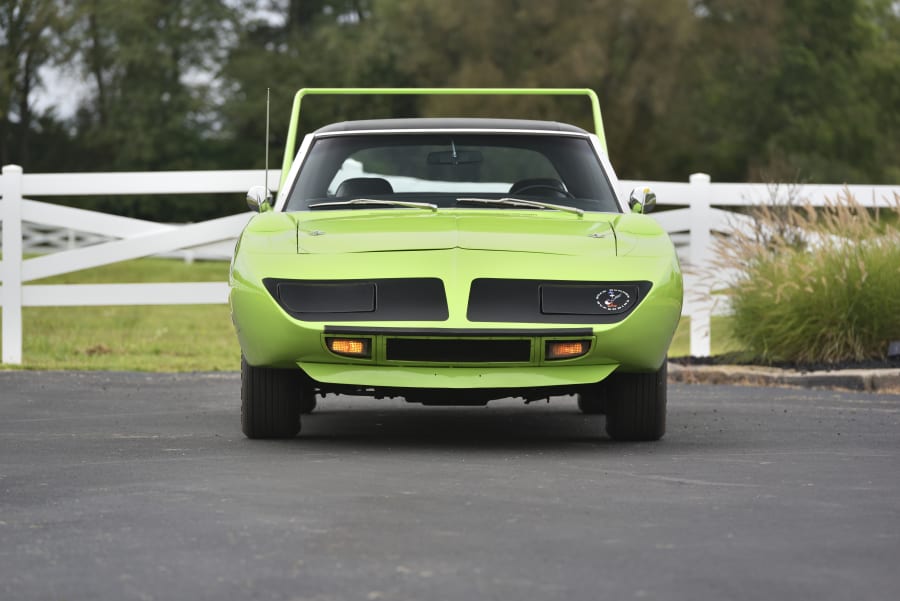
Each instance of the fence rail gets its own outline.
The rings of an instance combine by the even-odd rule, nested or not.
[[[64,174],[24,174],[20,166],[6,165],[0,178],[0,226],[2,230],[0,270],[0,306],[2,310],[2,363],[22,364],[22,308],[28,306],[146,305],[215,304],[228,302],[226,282],[53,285],[27,284],[43,278],[140,257],[173,254],[221,257],[230,256],[235,240],[251,215],[247,213],[191,224],[169,224],[112,215],[33,200],[29,197],[241,193],[265,180],[263,170]],[[686,183],[620,181],[623,193],[638,185],[652,185],[662,205],[675,208],[653,215],[670,234],[686,269],[686,294],[684,314],[691,317],[691,354],[701,356],[710,354],[710,316],[715,309],[708,282],[700,276],[711,257],[712,231],[727,232],[741,224],[741,215],[725,210],[798,198],[819,205],[847,190],[866,206],[887,206],[888,199],[900,193],[899,186],[768,185],[712,183],[708,175],[694,173]],[[25,259],[22,254],[40,250],[56,252]]]

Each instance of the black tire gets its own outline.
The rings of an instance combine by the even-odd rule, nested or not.
[[[241,367],[242,380],[241,393],[241,422],[243,434],[252,439],[279,438],[292,438],[300,431],[301,395],[301,380],[297,371],[288,369],[278,369],[250,366],[242,356]]]
[[[304,389],[301,395],[300,402],[300,414],[310,414],[317,408],[317,400],[314,392]]]
[[[608,396],[608,379],[592,386],[587,391],[577,394],[577,404],[578,408],[583,414],[590,415],[601,415],[606,413],[606,404]]]
[[[657,371],[652,373],[623,374],[613,374],[609,379],[608,396],[606,404],[606,431],[611,438],[618,441],[657,441],[665,435],[667,394],[667,363]]]
[[[594,415],[601,415],[605,413],[605,399],[582,393],[577,395],[577,404],[578,408],[583,414]]]

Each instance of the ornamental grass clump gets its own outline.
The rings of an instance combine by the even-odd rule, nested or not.
[[[805,364],[836,364],[886,358],[890,340],[900,340],[900,223],[896,220],[900,209],[900,197],[894,196],[887,209],[867,209],[847,192],[818,208],[807,204],[762,207],[753,211],[753,226],[738,229],[735,234],[718,240],[716,269],[719,274],[728,273],[722,293],[730,299],[734,337],[754,361]]]

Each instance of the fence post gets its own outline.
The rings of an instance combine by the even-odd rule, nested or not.
[[[711,203],[711,176],[703,173],[695,173],[690,176],[691,192],[690,258],[692,278],[696,288],[687,293],[697,297],[696,308],[690,315],[690,355],[702,357],[711,355],[710,340],[710,318],[712,307],[712,301],[708,270],[711,251],[711,236],[710,227],[712,222]]]
[[[3,226],[0,242],[0,251],[2,255],[2,292],[0,294],[0,304],[2,304],[2,364],[22,364],[22,284],[21,280],[22,260],[22,168],[17,165],[6,165],[2,167],[3,193],[3,201],[0,210]]]

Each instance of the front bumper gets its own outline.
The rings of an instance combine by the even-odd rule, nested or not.
[[[467,306],[473,280],[480,278],[503,278],[522,270],[523,254],[453,249],[445,251],[391,253],[393,261],[378,253],[322,257],[273,255],[250,257],[238,255],[233,265],[230,300],[233,318],[244,355],[252,366],[301,367],[311,379],[324,384],[382,388],[461,389],[518,389],[595,384],[614,371],[644,372],[657,370],[664,359],[681,312],[682,282],[675,258],[612,258],[599,267],[580,258],[536,254],[527,256],[528,279],[567,280],[647,281],[651,284],[649,291],[626,317],[613,323],[579,323],[571,318],[560,323],[500,321],[496,322],[470,321]],[[332,273],[340,273],[345,280],[364,279],[375,273],[384,278],[424,278],[442,274],[448,309],[446,319],[426,321],[341,321],[337,315],[328,321],[301,321],[284,310],[262,283],[264,278],[327,280]],[[530,352],[511,361],[463,361],[456,359],[418,361],[408,356],[398,361],[387,354],[388,342],[396,338],[459,340],[528,340]],[[339,356],[329,351],[325,341],[330,332],[369,337],[373,353],[366,359]],[[591,341],[589,352],[577,358],[548,361],[544,351],[548,340],[578,339]]]

